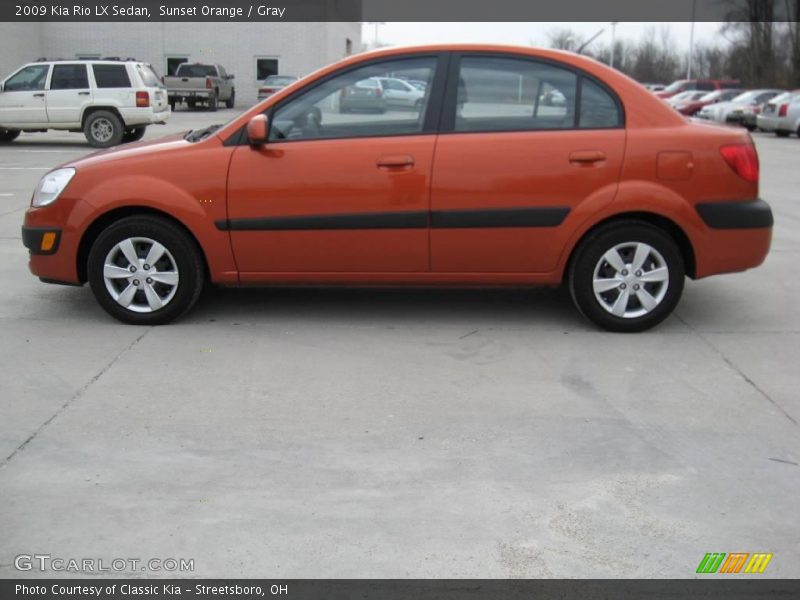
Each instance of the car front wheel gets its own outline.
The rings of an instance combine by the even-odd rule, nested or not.
[[[635,221],[624,221],[604,226],[587,236],[578,247],[571,263],[568,275],[569,288],[575,305],[584,316],[604,329],[620,332],[636,332],[648,329],[663,321],[674,309],[682,294],[685,273],[682,256],[673,239],[660,229],[648,224]]]
[[[138,325],[154,325],[167,323],[185,314],[197,301],[204,282],[204,268],[199,249],[187,233],[178,226],[165,219],[149,216],[138,216],[119,220],[103,231],[91,247],[88,259],[88,277],[91,288],[100,305],[112,316],[126,323]]]

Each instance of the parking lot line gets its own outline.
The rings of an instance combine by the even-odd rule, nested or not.
[[[0,167],[0,170],[47,170],[52,169],[52,167],[46,166],[42,167]]]

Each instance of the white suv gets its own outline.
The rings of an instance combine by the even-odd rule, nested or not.
[[[141,139],[147,125],[165,122],[170,115],[167,94],[157,76],[148,64],[135,61],[103,60],[41,61],[25,65],[0,83],[0,143],[13,141],[22,131],[42,132],[51,129],[83,132],[90,145],[103,148]]]

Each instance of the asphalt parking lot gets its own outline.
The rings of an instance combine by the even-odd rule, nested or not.
[[[143,328],[120,325],[101,311],[88,289],[44,285],[29,274],[19,228],[35,182],[50,168],[91,151],[79,134],[28,134],[0,149],[0,399],[0,578],[39,575],[14,569],[14,556],[39,553],[66,558],[194,558],[194,577],[692,577],[705,552],[774,552],[766,577],[800,577],[800,368],[800,140],[754,133],[762,164],[762,196],[772,204],[776,219],[773,248],[764,266],[749,272],[688,283],[677,312],[656,330],[636,336],[602,333],[580,318],[563,290],[511,290],[211,289],[189,316],[171,327]],[[229,119],[236,111],[177,112],[167,126],[149,128],[148,138]],[[124,570],[117,575],[163,575]]]

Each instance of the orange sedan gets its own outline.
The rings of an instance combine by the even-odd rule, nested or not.
[[[206,280],[222,285],[287,283],[395,285],[567,285],[580,312],[604,329],[638,332],[659,323],[676,307],[685,279],[745,270],[761,264],[769,250],[773,218],[769,206],[758,198],[759,163],[747,131],[690,122],[630,78],[593,60],[572,54],[542,49],[478,45],[447,45],[382,50],[351,57],[299,80],[223,126],[104,151],[67,164],[47,174],[38,185],[23,225],[23,241],[30,251],[30,270],[46,282],[89,284],[102,307],[121,321],[137,324],[163,324],[184,314],[196,301]]]

